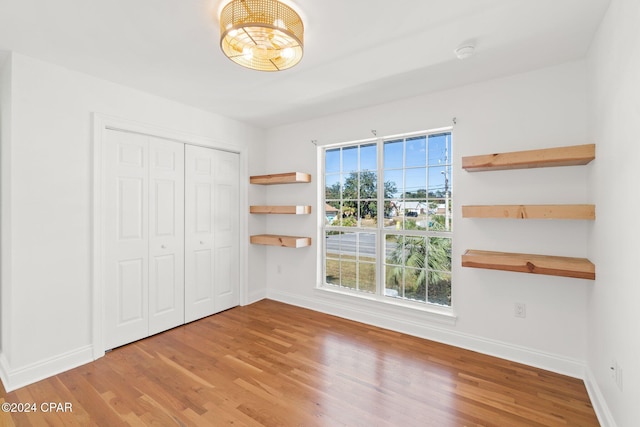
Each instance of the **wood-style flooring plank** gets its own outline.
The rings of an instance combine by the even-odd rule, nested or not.
[[[113,350],[97,361],[9,393],[0,387],[0,402],[72,402],[73,413],[0,414],[0,426],[220,426],[417,426],[452,427],[463,426],[510,427],[599,426],[582,381],[512,362],[268,300],[264,300],[246,307],[238,307]]]

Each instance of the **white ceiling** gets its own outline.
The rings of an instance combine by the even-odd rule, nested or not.
[[[287,1],[301,11],[305,22],[305,49],[303,61],[291,70],[275,73],[250,71],[233,63],[220,52],[217,13],[223,0],[0,0],[0,50],[11,50],[31,56],[266,128],[488,79],[584,57],[610,0],[303,0]],[[459,44],[473,39],[477,47],[475,56],[463,61],[455,58],[453,51]]]

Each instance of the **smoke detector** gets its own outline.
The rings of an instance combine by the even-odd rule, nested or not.
[[[462,60],[468,58],[473,55],[473,54],[475,50],[475,46],[472,44],[463,44],[454,50],[454,52],[457,58]]]

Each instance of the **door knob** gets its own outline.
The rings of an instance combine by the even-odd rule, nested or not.
[[[161,244],[161,248],[164,249],[167,247],[163,244],[162,246]]]

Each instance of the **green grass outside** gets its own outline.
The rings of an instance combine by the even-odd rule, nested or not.
[[[375,293],[376,287],[376,273],[375,258],[369,257],[359,257],[359,263],[356,263],[356,257],[344,255],[339,259],[326,259],[326,283],[343,286],[353,289],[357,289],[361,291]]]

